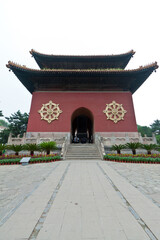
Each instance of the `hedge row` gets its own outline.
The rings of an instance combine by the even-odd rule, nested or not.
[[[130,154],[125,154],[127,153],[124,154],[120,153],[122,154],[117,154],[113,153],[111,154],[109,153],[106,155],[110,156],[114,156],[125,157],[138,158],[136,157],[149,158],[160,158],[160,154],[148,154],[150,155],[146,154],[134,154],[136,155]]]
[[[62,158],[59,156],[56,156],[52,157],[45,157],[35,158],[31,158],[29,162],[30,164],[35,163],[49,162],[56,161],[60,160]],[[5,165],[16,164],[20,164],[20,160],[22,159],[17,158],[15,159],[6,159],[0,160],[0,165]]]
[[[48,154],[50,155],[43,154],[39,154],[31,156],[30,154],[23,154],[16,156],[18,155],[12,154],[8,155],[4,155],[0,156],[0,162],[1,160],[10,159],[20,159],[24,157],[39,158],[54,157],[59,155],[56,153],[52,154]]]
[[[139,157],[134,157],[134,158],[131,156],[127,157],[115,156],[109,155],[105,155],[104,158],[104,160],[115,161],[120,162],[124,162],[139,163],[160,163],[160,158],[155,158],[147,157],[149,158]]]

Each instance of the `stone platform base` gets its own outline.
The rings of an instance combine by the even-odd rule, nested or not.
[[[6,144],[13,144],[17,145],[22,144],[33,143],[40,144],[42,142],[54,141],[58,144],[56,145],[61,147],[65,140],[65,138],[70,136],[70,133],[64,133],[58,132],[60,133],[43,132],[39,133],[40,132],[29,132],[25,134],[24,135],[21,139],[20,137],[14,138],[10,135],[8,139],[8,143]]]
[[[157,142],[154,134],[153,133],[152,137],[142,137],[140,133],[136,132],[114,132],[102,133],[103,132],[97,134],[101,137],[101,141],[104,145],[109,147],[115,144],[119,145],[120,144],[125,144],[129,142],[139,142],[143,144],[156,144]]]
[[[143,144],[157,144],[156,139],[154,133],[152,137],[142,137],[140,133],[136,132],[98,132],[100,133],[95,133],[93,138],[95,143],[96,136],[98,136],[105,147],[110,147],[115,144],[119,145],[120,144],[125,144],[129,142],[139,142]],[[66,136],[69,142],[71,142],[71,136],[70,132],[26,132],[28,133],[24,134],[23,138],[18,137],[14,138],[10,135],[8,139],[8,144],[14,144],[18,145],[19,144],[34,143],[38,144],[42,142],[52,141],[56,142],[58,146],[63,146],[61,145],[65,142]]]

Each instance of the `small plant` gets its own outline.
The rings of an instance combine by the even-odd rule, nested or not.
[[[160,145],[157,145],[156,150],[160,152]]]
[[[114,144],[116,145],[113,145],[111,149],[118,152],[117,153],[117,154],[121,154],[121,150],[125,148],[125,145],[120,145],[122,144],[118,145]]]
[[[147,154],[150,155],[151,155],[151,151],[154,150],[155,150],[157,149],[157,145],[155,144],[142,144],[141,147],[142,148],[146,150],[147,150]]]
[[[135,155],[136,153],[136,149],[137,149],[141,147],[141,144],[138,142],[131,142],[126,144],[125,143],[125,148],[130,149],[132,150],[132,154]]]
[[[3,152],[6,148],[6,145],[4,144],[0,144],[0,156],[2,156]]]
[[[48,142],[41,142],[43,143],[39,144],[39,148],[46,152],[47,154],[48,155],[49,155],[51,150],[53,150],[57,149],[56,144],[56,142],[52,141]]]
[[[38,145],[36,144],[31,144],[33,143],[29,144],[25,144],[24,146],[24,150],[30,151],[30,155],[33,156],[34,155],[34,151],[39,151]]]
[[[9,151],[10,150],[14,151],[16,156],[18,156],[20,151],[24,150],[24,145],[19,144],[21,145],[17,145],[11,144],[13,145],[9,145],[6,147]]]

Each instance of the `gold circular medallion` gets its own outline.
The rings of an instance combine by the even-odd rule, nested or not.
[[[119,104],[115,102],[117,101],[112,101],[112,103],[108,104],[106,104],[106,109],[103,111],[106,115],[108,120],[112,120],[115,124],[116,123],[121,120],[124,120],[124,116],[127,111],[125,110],[124,109],[122,105],[123,104]]]
[[[61,112],[62,114],[62,110],[60,110],[59,105],[60,104],[56,104],[51,101],[48,102],[50,103],[42,104],[42,108],[37,112],[40,113],[41,117],[41,119],[47,121],[49,123],[50,123],[55,120],[58,120],[58,118],[60,114]]]

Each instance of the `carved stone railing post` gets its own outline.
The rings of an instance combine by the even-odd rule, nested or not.
[[[104,145],[102,141],[101,142],[101,137],[97,134],[95,134],[95,142],[100,154],[102,160],[103,160],[105,153],[104,149]]]
[[[153,144],[157,144],[157,142],[156,138],[155,133],[152,133],[152,139],[154,140],[151,140],[155,143]]]
[[[69,144],[70,144],[70,134],[68,134],[65,138],[65,140],[63,144],[62,145],[61,156],[63,159],[64,160],[65,159]]]

